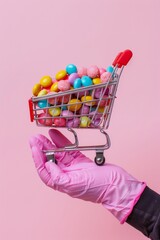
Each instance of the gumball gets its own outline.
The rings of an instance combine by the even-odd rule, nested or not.
[[[38,96],[43,96],[47,94],[49,92],[45,89],[42,89],[38,94]]]
[[[54,92],[52,92],[47,95],[49,96],[50,95],[53,97],[48,98],[48,100],[49,104],[54,105],[58,103],[59,103],[59,101],[60,97],[58,96],[57,98],[56,94],[58,93]],[[55,96],[54,98],[53,96],[54,94]]]
[[[68,78],[68,81],[72,86],[73,84],[75,80],[75,79],[79,78],[79,77],[78,73],[74,73],[70,74]]]
[[[58,82],[54,82],[51,87],[50,90],[52,92],[58,92],[59,91],[58,86]]]
[[[65,127],[66,125],[66,119],[62,118],[54,118],[53,121],[54,125],[58,127]]]
[[[66,123],[66,126],[69,128],[75,128],[79,127],[80,123],[80,118],[75,117],[74,119],[70,120],[69,119]]]
[[[100,78],[102,82],[103,83],[108,82],[106,81],[110,80],[111,76],[111,73],[109,72],[104,72],[100,77]]]
[[[70,104],[74,104],[69,106],[68,105],[68,110],[70,111],[74,111],[72,112],[77,111],[81,108],[82,105],[80,100],[78,99],[72,99],[67,103]]]
[[[106,70],[108,70],[106,71],[112,73],[114,69],[112,66],[108,66]]]
[[[83,67],[82,67],[78,69],[78,74],[81,79],[82,76],[86,76],[87,74],[87,68]]]
[[[70,64],[66,66],[66,72],[69,74],[76,73],[77,72],[77,68],[74,64]]]
[[[49,108],[49,114],[54,117],[59,116],[61,112],[61,109],[59,108]]]
[[[69,99],[70,99],[70,95],[64,95],[60,97],[59,98],[59,102],[63,104],[68,103]]]
[[[50,115],[46,113],[42,113],[38,114],[38,122],[43,125],[48,126],[52,126],[53,122],[53,121]]]
[[[84,96],[85,95],[89,95],[89,91],[87,90],[83,91],[85,90],[81,91],[81,88],[80,91],[75,95],[79,98],[80,98]]]
[[[84,127],[89,127],[89,126],[91,122],[90,118],[86,116],[84,116],[80,118],[80,127],[84,128],[82,127],[86,128]]]
[[[99,68],[99,71],[100,75],[105,72],[106,72],[106,69],[102,68]]]
[[[61,70],[58,72],[57,73],[55,76],[56,80],[60,80],[65,78],[67,74],[66,70]]]
[[[45,76],[41,78],[40,81],[41,86],[46,88],[51,86],[52,84],[52,78],[49,76]]]
[[[58,83],[58,89],[61,91],[65,91],[70,90],[70,83],[66,80],[60,80]]]
[[[46,99],[44,100],[42,100],[38,101],[38,107],[41,108],[45,108],[50,105],[48,104]]]
[[[82,85],[81,78],[77,78],[77,80],[76,78],[73,84],[73,86],[75,89],[78,88],[82,87]]]
[[[83,86],[85,87],[89,86],[93,84],[92,81],[92,79],[88,76],[82,76],[81,81]]]
[[[83,101],[85,105],[89,106],[93,106],[97,103],[94,101],[93,102],[93,97],[91,96],[83,96],[81,99],[82,103]]]
[[[101,83],[101,79],[99,78],[95,78],[92,80],[94,85],[99,84]]]
[[[99,126],[101,122],[101,119],[95,119],[97,120],[93,120],[90,125],[91,129],[93,127],[94,128]]]
[[[40,83],[38,83],[34,85],[32,89],[32,92],[34,96],[37,96],[41,90],[41,86]]]
[[[92,111],[92,113],[91,111],[89,115],[92,120],[102,119],[101,118],[103,113],[98,112],[96,111]]]
[[[67,106],[61,106],[61,110],[64,111],[62,110],[67,110]]]
[[[92,66],[87,69],[87,74],[90,78],[94,78],[99,77],[99,70],[97,66]]]
[[[81,115],[84,114],[88,114],[90,110],[90,107],[86,105],[83,105],[79,111],[78,113]]]
[[[106,107],[99,107],[98,110],[99,113],[103,113],[105,108]]]
[[[63,110],[61,114],[61,116],[62,116],[68,119],[72,119],[74,115],[73,112],[72,112],[68,110]]]
[[[94,97],[98,99],[103,96],[103,89],[101,88],[97,88],[96,90],[95,88]]]
[[[101,102],[97,102],[97,105],[99,105],[99,107],[105,107],[107,104],[108,96],[107,95],[103,95],[102,100],[99,101]]]

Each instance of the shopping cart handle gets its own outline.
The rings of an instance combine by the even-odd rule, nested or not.
[[[29,107],[30,117],[30,121],[33,122],[34,118],[33,107],[33,103],[31,99],[28,100]]]
[[[126,66],[132,57],[133,54],[131,50],[128,49],[124,51],[119,53],[115,59],[112,64],[113,66],[117,66],[119,68],[123,67],[121,66]]]

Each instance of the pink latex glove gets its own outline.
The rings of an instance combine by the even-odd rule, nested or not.
[[[126,220],[135,204],[138,200],[146,185],[144,183],[137,180],[120,167],[108,163],[102,166],[97,166],[94,162],[78,151],[62,152],[56,153],[55,157],[58,163],[48,162],[45,155],[41,150],[53,149],[57,147],[62,147],[71,144],[69,140],[57,130],[53,129],[48,131],[52,141],[40,134],[31,138],[30,140],[30,144],[35,165],[39,175],[43,182],[48,186],[56,190],[66,193],[72,197],[81,199],[97,203],[102,203],[105,208],[106,208],[122,223]]]

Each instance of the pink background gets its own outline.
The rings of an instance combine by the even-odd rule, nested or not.
[[[121,78],[110,126],[108,131],[112,141],[112,146],[106,153],[107,161],[117,164],[123,167],[140,180],[145,180],[149,186],[160,192],[160,110],[159,106],[160,96],[159,65],[160,47],[160,30],[159,26],[160,20],[160,0],[154,0],[93,0],[44,0],[30,0],[26,1],[18,0],[0,0],[0,64],[1,78],[0,83],[1,95],[1,125],[1,138],[0,197],[0,238],[4,240],[14,239],[19,240],[56,240],[87,240],[108,239],[117,240],[122,239],[139,240],[146,239],[143,235],[126,224],[122,225],[110,214],[102,206],[74,199],[60,193],[52,191],[41,182],[35,170],[28,143],[29,136],[39,133],[47,134],[47,128],[39,128],[30,123],[27,102],[31,95],[32,86],[44,75],[53,75],[69,63],[73,63],[79,66],[89,66],[93,64],[106,67],[110,65],[117,53],[128,48],[132,50],[134,54],[132,61],[125,69]],[[87,133],[90,138],[90,144],[104,141],[102,137],[98,132],[94,140],[95,131]],[[86,131],[78,132],[81,143],[87,144]],[[85,153],[93,159],[94,152]],[[65,129],[63,132],[72,139]]]

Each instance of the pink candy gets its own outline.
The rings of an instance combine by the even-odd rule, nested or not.
[[[92,66],[87,69],[87,74],[90,78],[94,78],[99,77],[99,68],[96,66]]]
[[[100,78],[102,82],[103,83],[107,82],[111,76],[111,73],[109,72],[105,72],[101,74],[103,75],[100,76]]]
[[[70,89],[70,83],[66,80],[60,80],[58,83],[58,89],[61,91],[66,91]]]
[[[81,77],[87,75],[87,69],[88,68],[82,67],[78,69],[78,73],[79,77]]]

